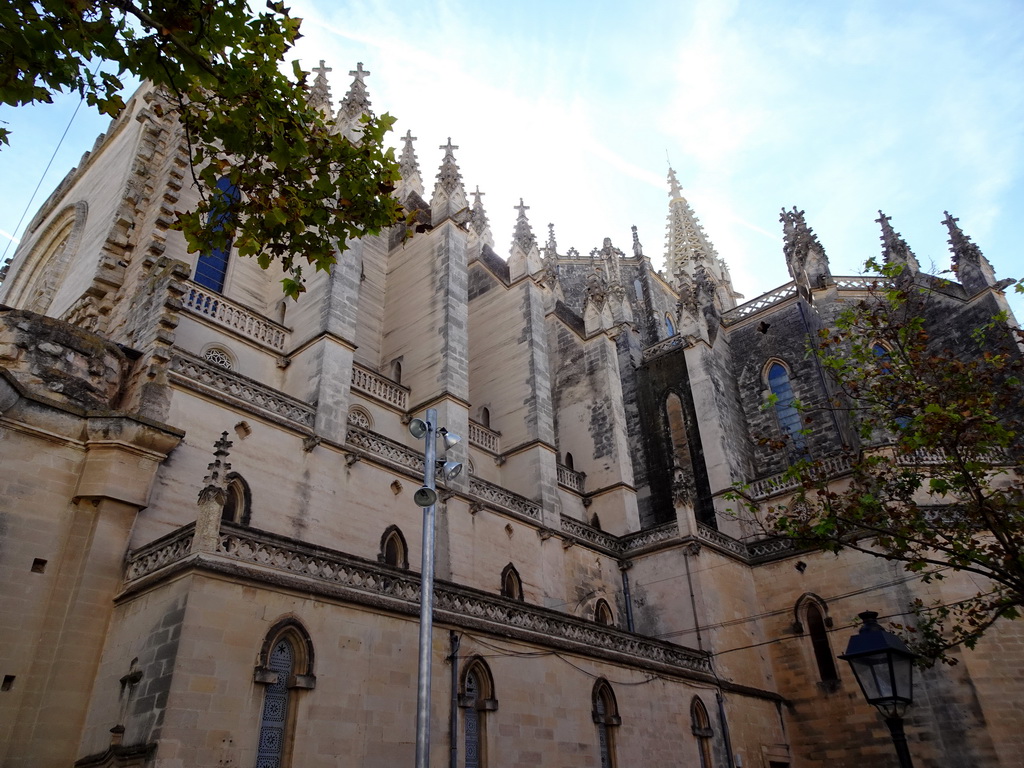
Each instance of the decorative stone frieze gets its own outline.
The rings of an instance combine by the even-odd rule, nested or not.
[[[710,661],[706,654],[559,613],[552,610],[442,582],[435,584],[435,609],[438,620],[594,656],[610,657],[645,668],[654,667],[677,673],[711,674]],[[279,587],[296,578],[296,586],[306,592],[329,594],[361,603],[415,613],[420,599],[420,579],[416,574],[399,573],[376,564],[322,548],[223,522],[214,560],[196,558],[195,563],[220,570],[231,570],[231,561],[246,566],[245,575]],[[187,526],[129,555],[124,585],[128,589],[168,566],[187,559],[194,526]]]
[[[311,429],[315,418],[315,409],[307,404],[248,378],[183,352],[177,352],[170,361],[170,372],[172,380],[197,392],[214,395],[246,410],[254,410]]]

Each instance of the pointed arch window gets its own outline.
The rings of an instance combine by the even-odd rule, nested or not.
[[[408,569],[408,547],[403,534],[397,526],[393,525],[387,528],[382,536],[378,561],[397,568]]]
[[[227,477],[228,482],[225,503],[221,513],[222,520],[243,525],[249,525],[251,514],[251,492],[248,485],[241,475],[231,472]]]
[[[524,600],[521,578],[517,570],[511,562],[502,570],[501,581],[501,592],[502,596],[521,601]]]
[[[838,671],[828,637],[828,630],[832,623],[831,619],[827,614],[827,607],[824,601],[815,595],[805,594],[797,603],[796,611],[797,619],[795,629],[808,635],[816,664],[820,681],[826,688],[835,689],[839,680]]]
[[[691,703],[690,713],[691,717],[691,732],[696,736],[700,768],[713,768],[712,755],[712,739],[714,734],[706,708],[700,698],[694,697]]]
[[[592,718],[597,727],[598,735],[598,743],[601,768],[615,768],[615,758],[614,731],[621,723],[614,694],[608,682],[602,678],[595,683],[592,695]]]
[[[480,657],[473,657],[466,665],[463,671],[461,687],[458,703],[463,712],[463,722],[465,757],[465,768],[486,768],[486,713],[498,710],[498,705],[492,676],[485,662]]]
[[[801,433],[802,427],[800,414],[796,404],[796,399],[791,382],[789,372],[782,364],[775,362],[769,368],[767,374],[767,381],[770,391],[775,397],[775,411],[782,433],[790,439],[795,454],[801,455],[806,452],[806,445],[805,436]]]
[[[670,315],[666,314],[665,319],[666,331],[667,337],[671,337],[677,334],[672,320]]]
[[[255,682],[265,684],[263,704],[261,710],[257,747],[256,768],[284,768],[289,765],[295,718],[296,698],[298,690],[315,688],[312,644],[308,634],[299,622],[293,619],[285,619],[275,625],[266,636],[254,675]]]
[[[607,626],[614,626],[614,615],[607,601],[603,599],[599,599],[595,605],[594,614],[594,620],[599,624]]]
[[[224,248],[213,248],[199,257],[193,279],[195,283],[219,293],[223,291],[231,247],[230,239]],[[211,212],[209,221],[213,221],[213,228],[219,232],[225,225],[233,221],[235,215],[234,210],[240,198],[237,188],[226,175],[219,179],[213,192],[214,204],[220,212]]]

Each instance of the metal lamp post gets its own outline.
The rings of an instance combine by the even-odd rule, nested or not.
[[[423,509],[423,517],[421,575],[421,594],[417,702],[416,743],[415,768],[428,768],[430,745],[429,721],[430,717],[430,688],[432,652],[432,619],[435,551],[435,505],[437,498],[435,483],[437,464],[441,465],[443,478],[450,481],[463,469],[460,463],[448,461],[437,462],[437,437],[443,438],[445,451],[457,444],[461,438],[443,428],[437,429],[437,409],[427,409],[425,420],[413,419],[408,426],[413,437],[424,439],[424,484],[414,495],[414,502]]]
[[[877,623],[877,612],[868,611],[859,614],[863,624],[859,632],[850,639],[845,653],[839,657],[849,663],[867,702],[878,708],[890,730],[901,768],[913,768],[903,725],[903,716],[913,700],[913,663],[916,656],[900,638],[885,630]]]

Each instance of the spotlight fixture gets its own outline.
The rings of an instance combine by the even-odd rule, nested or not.
[[[441,466],[441,471],[443,476],[446,481],[451,481],[460,474],[463,468],[463,464],[461,462],[451,461],[444,461]]]
[[[420,439],[426,435],[428,427],[426,422],[418,418],[413,418],[409,424],[409,430],[413,437]]]
[[[413,499],[415,504],[420,507],[425,508],[430,507],[436,503],[438,496],[435,490],[426,486],[423,486],[414,493]]]
[[[446,450],[452,448],[460,442],[462,438],[454,433],[449,432],[446,428],[443,427],[438,430],[438,434],[443,438],[445,447]]]

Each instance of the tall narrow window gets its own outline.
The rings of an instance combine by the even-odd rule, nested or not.
[[[502,570],[502,582],[501,594],[506,597],[520,601],[524,599],[521,579],[514,565],[510,563]]]
[[[294,728],[296,696],[298,690],[315,688],[312,643],[304,628],[296,620],[288,618],[279,622],[267,633],[254,674],[255,683],[265,684],[257,744],[256,768],[285,768],[290,764],[291,741]]]
[[[214,248],[199,257],[193,279],[196,283],[219,293],[223,291],[231,245],[230,240],[223,249]],[[213,194],[217,206],[222,209],[220,213],[211,213],[211,218],[214,222],[214,229],[221,230],[225,224],[230,222],[234,215],[232,210],[239,200],[239,194],[237,189],[225,175],[219,179]]]
[[[665,317],[666,333],[668,337],[674,336],[676,333],[673,322],[670,316],[666,313]]]
[[[572,455],[570,452],[566,452],[564,462],[564,466],[569,469],[574,471],[574,460]]]
[[[277,676],[273,683],[268,684],[265,692],[261,720],[256,764],[257,768],[280,768],[283,764],[290,695],[287,682],[292,673],[295,651],[289,637],[282,637],[275,642],[266,667]]]
[[[808,600],[805,605],[804,621],[811,643],[818,671],[820,682],[832,686],[838,681],[838,673],[828,639],[828,633],[825,619],[818,604],[812,600]]]
[[[706,708],[699,698],[695,697],[691,703],[691,730],[697,741],[700,768],[713,768],[711,744],[714,735]]]
[[[600,678],[595,684],[592,695],[592,716],[598,731],[598,742],[601,768],[614,768],[615,764],[614,753],[614,728],[621,724],[614,695],[608,682]]]
[[[465,758],[465,768],[484,768],[486,764],[486,713],[497,709],[498,705],[494,690],[493,680],[484,661],[478,657],[469,661],[463,673],[462,690],[458,702],[463,711],[463,719]]]
[[[490,412],[487,407],[484,407],[480,409],[481,425],[487,428],[490,428]]]
[[[775,410],[781,430],[792,442],[793,450],[798,454],[803,454],[806,449],[806,442],[804,436],[801,432],[802,428],[800,414],[795,404],[796,400],[792,387],[789,374],[785,367],[778,363],[773,363],[769,369],[767,378],[769,387],[775,398]]]

